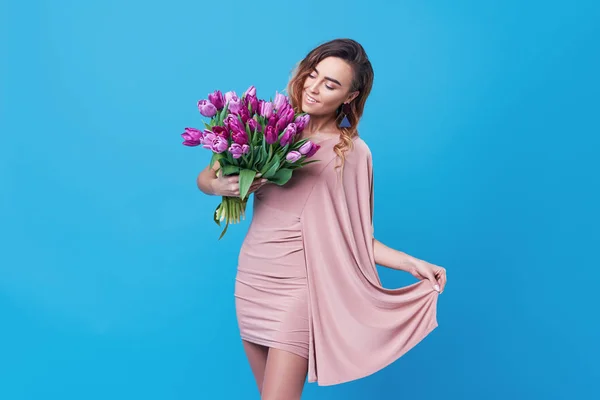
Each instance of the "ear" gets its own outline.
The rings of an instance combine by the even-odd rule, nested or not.
[[[359,94],[361,92],[357,91],[353,91],[355,92],[350,93],[347,98],[345,102],[348,103],[349,103],[355,99]]]

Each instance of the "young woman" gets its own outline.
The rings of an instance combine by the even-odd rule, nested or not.
[[[334,385],[367,376],[387,366],[413,347],[437,326],[436,313],[437,297],[447,282],[445,269],[388,247],[375,239],[373,225],[373,177],[372,156],[368,146],[358,135],[357,126],[373,83],[374,72],[362,46],[351,39],[338,39],[323,44],[308,53],[295,70],[286,90],[295,109],[310,114],[310,120],[301,135],[321,146],[313,158],[320,160],[295,171],[291,180],[284,186],[268,184],[258,178],[250,188],[255,194],[252,221],[240,252],[235,287],[236,312],[242,341],[262,399],[299,399],[306,380],[323,385]],[[217,164],[211,169],[207,167],[198,177],[198,187],[205,193],[219,196],[239,194],[238,178],[216,175]],[[377,273],[376,264],[410,273],[419,279],[417,283],[398,289],[383,289]]]

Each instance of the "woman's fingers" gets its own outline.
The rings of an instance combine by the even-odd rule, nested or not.
[[[444,290],[447,280],[446,274],[446,270],[444,268],[440,268],[440,270],[436,273],[438,282],[440,282],[440,292],[441,294]]]

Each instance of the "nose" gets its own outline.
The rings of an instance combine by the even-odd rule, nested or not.
[[[318,87],[319,83],[315,80],[310,86],[309,84],[309,90],[313,93],[318,93]]]

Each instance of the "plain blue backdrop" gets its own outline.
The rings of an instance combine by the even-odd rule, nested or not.
[[[3,1],[0,6],[0,247],[0,400],[41,399],[250,399],[259,397],[238,336],[233,293],[237,254],[249,221],[231,227],[225,239],[217,241],[220,230],[211,220],[219,198],[202,195],[195,186],[196,175],[210,160],[207,150],[184,147],[179,136],[185,126],[202,126],[195,102],[215,89],[243,91],[253,83],[262,98],[284,89],[293,67],[313,46],[337,37],[352,37],[364,45],[375,68],[375,84],[359,132],[373,151],[375,171],[375,228],[379,241],[447,268],[449,283],[438,304],[438,329],[393,365],[365,379],[333,387],[306,386],[304,399],[587,399],[600,376],[598,330],[599,173],[600,7],[595,1],[384,1],[228,2],[174,1]],[[415,281],[406,273],[379,268],[385,286],[396,287]]]

